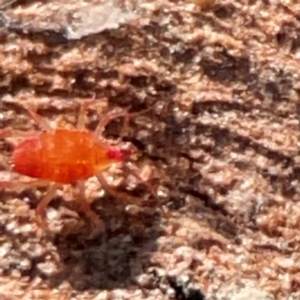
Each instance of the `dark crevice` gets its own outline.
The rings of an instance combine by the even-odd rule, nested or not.
[[[224,206],[217,203],[216,202],[213,198],[206,193],[195,190],[184,188],[180,188],[180,191],[185,193],[188,194],[189,194],[203,202],[205,206],[215,211],[218,211],[222,213],[222,215],[227,216],[233,217],[226,209]]]
[[[15,8],[18,6],[24,6],[29,5],[40,1],[34,0],[10,0],[8,1],[1,1],[5,3],[1,5],[0,4],[0,9]]]
[[[245,153],[246,148],[251,148],[255,150],[255,152],[260,154],[272,160],[275,164],[282,163],[284,160],[288,165],[293,164],[293,157],[290,156],[278,151],[269,148],[257,142],[253,141],[248,137],[240,135],[237,133],[226,128],[221,128],[215,125],[197,124],[196,130],[195,134],[199,135],[204,134],[207,136],[210,136],[218,142],[218,148],[223,148],[228,145],[232,145],[233,143],[237,145],[233,150],[241,153]]]
[[[19,23],[15,22],[8,25],[7,28],[10,32],[13,32],[34,42],[41,42],[50,47],[67,44],[69,45],[72,44],[66,37],[66,32],[64,28],[62,28],[58,30],[53,29],[41,28],[32,27],[31,25]]]
[[[178,300],[205,300],[205,297],[201,290],[197,289],[192,286],[191,282],[185,282],[173,276],[168,276],[167,279],[171,287],[174,289],[175,293],[175,299]]]

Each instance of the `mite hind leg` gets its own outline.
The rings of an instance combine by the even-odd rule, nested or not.
[[[37,133],[36,131],[23,131],[8,129],[0,129],[0,139],[10,138],[13,137],[17,137],[21,138],[24,137],[24,138],[28,137],[32,137],[38,134]]]
[[[59,186],[59,184],[54,184],[49,187],[49,188],[46,194],[42,199],[38,205],[36,209],[36,213],[37,221],[38,225],[43,228],[47,227],[47,225],[45,219],[45,210],[48,205],[51,201],[55,194]],[[0,180],[0,190],[7,189],[17,189],[38,188],[50,186],[48,181],[38,180],[34,180],[26,182],[23,182],[11,180]]]
[[[0,190],[5,189],[19,189],[36,188],[45,187],[49,186],[49,182],[41,180],[37,180],[22,182],[14,180],[0,180]]]

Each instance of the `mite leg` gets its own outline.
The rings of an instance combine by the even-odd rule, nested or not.
[[[46,228],[47,226],[45,219],[45,210],[55,195],[58,188],[61,185],[54,183],[49,188],[46,194],[38,205],[36,209],[37,222],[42,228]]]
[[[146,181],[144,181],[138,173],[130,167],[130,165],[126,163],[123,163],[123,167],[125,171],[126,170],[130,173],[136,178],[138,182],[146,186],[156,200],[159,201],[159,199],[156,192],[151,184]]]
[[[93,134],[98,138],[101,138],[105,129],[106,126],[113,120],[120,117],[124,117],[124,121],[122,129],[120,135],[120,137],[121,139],[124,134],[125,129],[128,127],[130,115],[127,111],[131,108],[129,107],[127,108],[116,108],[106,113],[106,115],[102,118]]]
[[[37,188],[41,187],[45,187],[49,186],[49,182],[40,180],[35,180],[27,182],[11,181],[4,181],[0,180],[0,190],[3,189],[21,189],[32,188],[36,187]]]
[[[97,138],[101,138],[102,135],[105,128],[112,120],[120,117],[124,117],[124,120],[122,128],[120,134],[120,138],[117,140],[119,140],[123,137],[126,130],[128,128],[130,119],[135,116],[143,114],[149,111],[153,110],[153,106],[140,112],[133,113],[129,113],[131,106],[130,106],[126,108],[116,108],[108,112],[102,119],[98,125],[94,133],[94,134]]]
[[[2,129],[4,130],[0,130],[0,139],[2,139],[12,137],[32,137],[38,134],[36,131],[22,131],[7,129]]]
[[[102,228],[104,227],[104,223],[103,222],[98,216],[91,208],[87,201],[86,197],[85,196],[85,189],[84,182],[79,180],[76,186],[77,192],[75,196],[75,200],[80,204],[82,210],[86,215],[87,217],[91,219],[91,220],[98,228]]]
[[[31,117],[41,129],[48,131],[53,131],[53,129],[49,122],[44,118],[36,113],[35,109],[31,108],[26,108],[26,109]]]
[[[106,192],[112,196],[118,199],[125,199],[128,205],[129,204],[136,204],[141,203],[141,198],[135,197],[123,192],[117,191],[107,183],[106,178],[105,180],[104,176],[100,173],[96,175],[96,177],[98,180],[98,181],[102,187],[105,191]],[[148,201],[147,200],[147,204],[149,204],[152,202]]]
[[[96,95],[94,94],[92,98],[92,99],[85,101],[80,105],[80,109],[78,117],[77,125],[77,129],[80,130],[84,130],[85,128],[85,115],[88,108],[92,105],[96,104],[98,106],[101,102],[105,103],[103,105],[103,107],[107,107],[107,103],[108,99],[107,98],[95,99]]]

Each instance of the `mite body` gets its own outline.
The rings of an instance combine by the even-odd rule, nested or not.
[[[66,184],[75,183],[80,180],[84,180],[89,178],[108,168],[112,163],[121,162],[125,159],[121,148],[113,147],[99,141],[94,136],[91,132],[65,129],[58,129],[52,132],[44,132],[32,138],[28,138],[19,144],[15,149],[12,157],[15,171],[24,175],[35,178]]]
[[[132,155],[136,153],[136,148],[130,143],[110,142],[101,137],[105,127],[112,119],[124,117],[124,127],[128,122],[128,112],[124,109],[115,109],[107,113],[100,121],[98,126],[93,133],[85,129],[84,116],[86,108],[97,100],[93,100],[82,105],[79,115],[77,129],[69,129],[57,127],[53,128],[47,121],[33,111],[28,109],[29,114],[43,130],[39,132],[34,132],[32,135],[24,134],[24,140],[19,143],[15,148],[12,155],[13,170],[36,180],[29,182],[22,182],[0,181],[0,188],[29,187],[37,187],[51,184],[46,194],[36,208],[37,220],[42,227],[46,226],[44,215],[46,208],[61,184],[73,184],[77,190],[75,198],[81,205],[83,211],[98,225],[102,227],[103,223],[87,203],[85,196],[84,181],[89,178],[95,176],[98,180],[104,190],[108,193],[116,197],[121,196],[136,204],[139,199],[116,191],[109,186],[101,172],[107,169],[114,163],[119,163],[136,177],[138,181],[142,181],[141,177],[131,169],[128,163]],[[0,130],[0,138],[17,135],[17,133],[9,130]],[[144,182],[148,187],[155,198],[157,194],[153,191],[152,186]]]

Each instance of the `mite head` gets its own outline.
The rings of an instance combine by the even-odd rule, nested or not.
[[[126,161],[134,159],[136,157],[137,151],[136,147],[131,143],[122,143],[124,144],[113,146],[111,146],[107,154],[108,158],[113,160],[123,162],[121,161]]]

